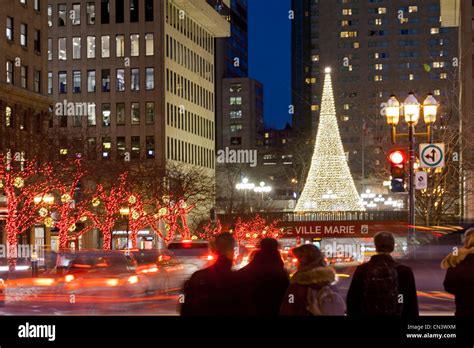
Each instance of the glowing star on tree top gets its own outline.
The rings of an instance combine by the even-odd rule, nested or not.
[[[295,209],[296,212],[302,212],[319,211],[323,212],[338,211],[363,211],[364,209],[354,183],[347,161],[339,131],[337,120],[335,102],[333,92],[331,76],[331,68],[325,68],[325,76],[318,130],[315,141],[315,145],[310,168],[304,187]]]

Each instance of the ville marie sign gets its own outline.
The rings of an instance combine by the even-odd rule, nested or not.
[[[368,222],[360,221],[316,221],[294,222],[282,221],[279,226],[283,228],[282,237],[285,238],[305,237],[312,238],[318,237],[325,238],[368,238],[372,237],[377,233],[381,231],[388,231],[397,234],[407,234],[407,227],[406,222],[391,221],[387,222],[373,221]]]

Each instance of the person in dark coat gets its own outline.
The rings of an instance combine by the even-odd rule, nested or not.
[[[412,270],[408,267],[398,263],[391,257],[391,253],[394,251],[395,241],[393,234],[386,232],[379,232],[374,238],[374,242],[377,254],[371,257],[370,261],[357,267],[347,294],[347,312],[348,316],[367,316],[372,314],[368,313],[364,304],[374,300],[375,296],[366,294],[368,277],[369,272],[382,264],[388,265],[388,267],[394,267],[396,272],[396,280],[398,284],[397,294],[402,295],[400,304],[401,308],[396,315],[404,317],[418,317],[419,311],[415,280]],[[374,294],[377,296],[384,294]]]
[[[238,294],[237,289],[236,274],[232,270],[232,266],[234,254],[235,241],[230,233],[222,233],[216,237],[214,241],[211,245],[213,250],[217,255],[216,261],[212,266],[194,273],[184,286],[184,302],[181,306],[180,311],[182,316],[230,316],[238,314],[240,309],[236,298]]]
[[[260,243],[260,250],[257,251],[249,264],[237,272],[242,288],[242,308],[245,315],[268,316],[277,316],[279,312],[280,306],[284,295],[289,285],[289,277],[278,249],[278,243],[276,239],[270,238],[265,238]]]
[[[455,296],[456,311],[455,316],[474,316],[474,228],[466,230],[465,237],[464,246],[448,255],[442,262],[441,267],[447,271],[444,283],[445,290]]]
[[[312,288],[321,288],[333,284],[336,280],[336,273],[334,269],[327,266],[322,253],[317,247],[312,244],[306,244],[292,250],[293,254],[298,261],[298,267],[297,272],[290,278],[290,285],[284,297],[280,310],[280,314],[284,316],[309,316],[313,315],[307,308],[308,291]]]

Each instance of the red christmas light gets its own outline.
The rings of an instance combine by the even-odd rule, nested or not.
[[[41,203],[44,197],[50,193],[57,185],[57,180],[54,178],[52,166],[48,164],[40,164],[33,160],[29,161],[22,161],[17,165],[3,155],[0,155],[0,189],[6,197],[7,203],[6,231],[7,237],[7,252],[8,262],[11,267],[14,267],[16,263],[18,240],[18,235],[24,232],[33,225],[42,221],[45,218],[37,213],[43,207]],[[35,197],[41,198],[39,202],[35,201]]]

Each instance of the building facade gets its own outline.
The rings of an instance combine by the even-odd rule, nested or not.
[[[381,113],[382,104],[394,93],[402,102],[411,90],[415,92],[421,103],[428,93],[433,93],[441,105],[440,118],[452,118],[455,123],[457,67],[453,62],[458,53],[458,35],[456,29],[443,27],[439,0],[390,1],[326,0],[313,1],[293,0],[294,21],[293,26],[293,102],[295,109],[293,121],[296,136],[304,135],[308,139],[313,140],[317,128],[321,99],[324,67],[331,67],[333,71],[336,106],[341,135],[352,173],[360,191],[373,182],[379,184],[388,179],[386,152],[391,145],[388,127],[385,118]],[[421,125],[416,130],[423,131]]]
[[[474,38],[474,28],[472,24],[474,16],[474,3],[469,1],[455,0],[442,0],[442,17],[448,19],[445,26],[459,29],[460,41],[459,57],[461,64],[460,78],[461,84],[460,102],[461,108],[461,125],[463,144],[462,162],[464,170],[462,171],[464,181],[463,194],[463,207],[465,220],[470,221],[474,220],[474,142],[471,140],[472,136],[474,120],[474,97],[473,93],[474,83],[474,51],[472,45]]]
[[[221,7],[219,11],[226,16],[230,22],[231,28],[231,35],[227,38],[220,38],[216,40],[216,139],[217,149],[222,149],[226,140],[222,131],[226,117],[223,110],[227,102],[223,97],[223,92],[225,88],[223,85],[224,79],[235,78],[244,78],[248,77],[248,23],[247,0],[231,0],[230,8]]]
[[[205,0],[87,0],[77,1],[49,0],[48,9],[49,34],[48,39],[48,92],[55,101],[53,127],[61,151],[67,151],[67,146],[77,148],[90,159],[102,158],[103,162],[128,160],[139,163],[152,162],[162,166],[172,163],[200,168],[209,177],[215,176],[215,37],[228,37],[230,30],[228,21],[214,9],[214,4]],[[211,207],[215,198],[209,197]]]
[[[0,12],[2,26],[5,37],[0,42],[0,49],[3,53],[0,59],[0,112],[1,116],[0,129],[0,151],[25,152],[25,156],[31,156],[36,148],[32,145],[46,132],[50,102],[45,96],[47,83],[47,34],[46,9],[43,2],[30,0],[16,0],[3,3]]]
[[[223,96],[222,121],[222,126],[219,130],[222,134],[222,148],[253,150],[262,143],[263,137],[263,85],[257,81],[249,78],[232,78],[228,79],[223,79],[223,87],[222,92]]]
[[[0,9],[0,24],[3,36],[0,42],[0,49],[2,53],[0,57],[0,153],[13,158],[26,159],[37,155],[42,149],[37,145],[46,133],[48,125],[50,101],[46,96],[47,78],[47,27],[46,8],[41,0],[13,0],[2,2]],[[0,243],[5,243],[5,238],[2,217],[0,214]],[[0,194],[0,212],[6,203],[5,197]],[[20,154],[19,158],[14,154]],[[28,239],[27,234],[23,236]]]

